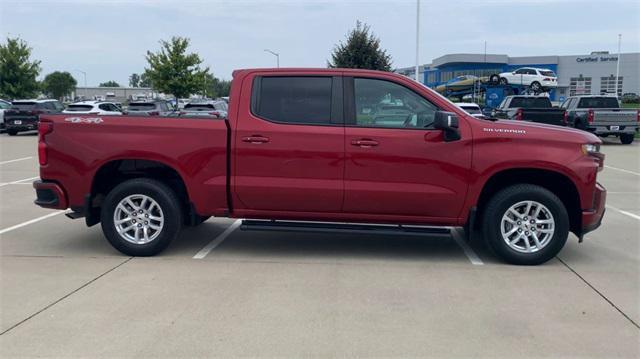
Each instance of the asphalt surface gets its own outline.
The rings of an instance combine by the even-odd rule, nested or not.
[[[27,134],[14,137],[0,136],[0,357],[127,357],[132,356],[165,357],[217,356],[222,357],[425,357],[640,357],[640,143],[624,146],[612,140],[603,146],[607,167],[598,177],[608,190],[608,208],[602,227],[579,244],[573,234],[558,258],[538,267],[517,267],[499,263],[477,239],[468,245],[457,236],[384,236],[243,231],[231,228],[235,220],[213,218],[196,228],[187,229],[162,255],[151,258],[129,258],[113,250],[103,237],[99,225],[87,229],[82,220],[68,220],[62,213],[35,207],[31,181],[38,176],[36,136]]]

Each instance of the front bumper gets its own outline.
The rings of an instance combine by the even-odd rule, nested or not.
[[[46,208],[57,209],[66,209],[68,205],[67,197],[62,187],[56,183],[38,180],[33,182],[33,186],[36,191],[36,199],[34,203],[39,206]]]
[[[598,183],[597,182],[595,188],[593,206],[591,210],[586,210],[582,212],[582,235],[583,235],[596,229],[600,226],[604,215],[605,210],[606,194],[606,190],[603,186]]]

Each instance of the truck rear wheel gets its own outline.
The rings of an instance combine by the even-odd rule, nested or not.
[[[151,256],[159,253],[167,247],[172,240],[178,236],[183,222],[180,201],[174,192],[162,182],[145,178],[139,178],[123,182],[111,190],[105,199],[101,213],[101,224],[103,232],[112,246],[124,254],[132,256]]]
[[[18,131],[14,130],[7,130],[7,132],[9,136],[13,136],[17,135]]]
[[[620,140],[622,144],[631,144],[634,140],[634,134],[620,134]]]
[[[543,187],[529,184],[522,184],[509,187],[495,194],[489,201],[485,209],[483,219],[483,235],[488,245],[500,259],[512,264],[523,265],[535,265],[544,263],[556,256],[566,243],[569,230],[569,220],[565,206],[557,196]]]

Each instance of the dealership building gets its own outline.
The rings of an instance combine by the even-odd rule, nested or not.
[[[433,88],[458,76],[466,75],[485,76],[502,72],[509,72],[522,67],[533,67],[550,69],[558,75],[558,88],[549,93],[552,100],[561,101],[568,96],[583,94],[615,94],[616,70],[618,55],[603,51],[586,55],[539,56],[512,57],[501,54],[449,54],[434,59],[431,63],[419,67],[419,77],[425,85]],[[618,84],[618,96],[627,93],[640,94],[640,53],[621,53],[620,58]],[[415,67],[397,69],[396,72],[414,78]]]

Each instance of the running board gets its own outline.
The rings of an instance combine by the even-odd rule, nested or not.
[[[362,234],[385,235],[408,235],[412,236],[437,235],[450,235],[451,231],[449,228],[439,227],[430,227],[407,225],[388,225],[366,224],[339,223],[329,222],[309,222],[287,221],[259,220],[243,220],[240,229],[244,231],[258,230],[263,231],[307,232],[336,233]]]

